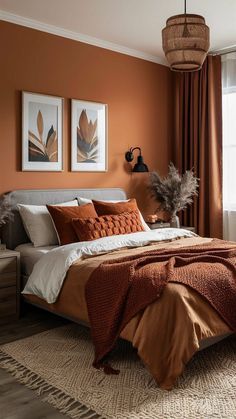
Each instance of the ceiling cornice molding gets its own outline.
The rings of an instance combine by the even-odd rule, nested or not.
[[[35,20],[1,10],[0,11],[0,20],[6,21],[12,23],[34,29],[55,35],[70,39],[95,46],[134,57],[166,66],[167,66],[167,62],[160,57],[145,53],[145,52],[133,49],[117,44],[87,35],[80,33],[75,32],[52,25],[48,24]]]
[[[236,46],[235,44],[230,46],[229,46],[221,48],[222,49],[217,49],[210,51],[210,54],[213,55],[224,55],[230,53],[236,52]]]

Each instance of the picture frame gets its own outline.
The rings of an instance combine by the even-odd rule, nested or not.
[[[107,172],[108,158],[107,159],[108,152],[107,125],[107,117],[108,107],[106,104],[72,99],[71,104],[71,171],[90,172]]]
[[[63,99],[59,97],[27,92],[22,92],[22,171],[63,171],[63,152],[62,148],[63,116]]]

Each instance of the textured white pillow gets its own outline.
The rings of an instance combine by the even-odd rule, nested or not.
[[[79,197],[77,197],[79,205],[84,205],[88,203],[90,203],[93,201],[90,199]],[[150,229],[148,225],[146,223],[139,209],[139,213],[141,221],[141,222],[145,231],[149,231]],[[107,202],[114,203],[122,202],[121,200],[103,200],[105,199],[99,201],[103,202]],[[128,198],[127,200],[123,200],[123,202],[127,202],[130,200]]]
[[[28,205],[18,204],[17,206],[25,229],[28,236],[31,241],[35,247],[57,245],[59,244],[56,231],[50,215],[45,205],[40,206],[34,205]],[[59,206],[77,206],[78,204],[77,198],[75,200],[63,203],[53,204]]]

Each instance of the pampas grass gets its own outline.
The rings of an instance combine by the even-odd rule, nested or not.
[[[197,194],[198,182],[198,178],[194,174],[193,170],[188,170],[181,176],[177,170],[172,162],[171,162],[169,166],[169,171],[167,176],[162,178],[157,172],[152,172],[150,175],[150,181],[149,188],[151,192],[152,197],[157,201],[159,205],[159,209],[166,211],[173,215],[187,207],[187,206],[193,202],[193,196]]]
[[[5,225],[8,221],[12,221],[14,218],[13,209],[13,205],[10,203],[9,198],[7,195],[2,195],[4,196],[0,197],[0,228],[4,223]]]

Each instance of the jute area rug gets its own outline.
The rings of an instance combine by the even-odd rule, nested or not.
[[[174,389],[169,391],[160,390],[129,344],[121,341],[112,356],[112,365],[121,371],[119,375],[106,375],[101,371],[96,370],[91,366],[93,359],[93,348],[88,329],[73,323],[65,326],[41,333],[28,338],[3,345],[0,351],[0,366],[15,376],[17,380],[44,396],[44,399],[62,412],[73,418],[93,419],[98,418],[137,419],[194,419],[199,418],[204,419],[215,418],[236,419],[236,337],[229,338],[214,346],[198,353],[188,365],[184,374],[178,381]]]

